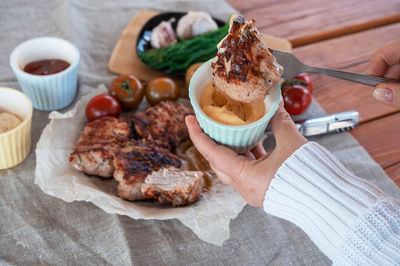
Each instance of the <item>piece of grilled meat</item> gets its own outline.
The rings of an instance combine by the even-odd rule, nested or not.
[[[87,174],[99,176],[105,178],[112,177],[114,170],[113,161],[115,153],[117,153],[121,147],[121,143],[127,140],[129,135],[129,126],[123,119],[119,119],[112,117],[103,117],[88,123],[85,127],[82,134],[69,158],[70,163],[74,168]]]
[[[152,142],[143,139],[141,140],[135,140],[125,143],[124,147],[115,155],[114,164],[115,167],[114,178],[118,182],[117,193],[121,198],[134,201],[135,200],[145,199],[141,192],[141,186],[145,179],[153,170],[156,171],[162,168],[173,167],[179,168],[181,165],[181,160],[167,150],[159,147]]]
[[[186,115],[193,114],[192,110],[180,103],[169,101],[163,101],[156,105],[147,109],[146,111],[135,113],[132,118],[132,127],[133,135],[141,137],[154,142],[161,147],[169,149],[176,148],[182,140],[188,138],[188,132],[184,120]]]
[[[203,172],[199,171],[190,171],[173,168],[166,169],[160,169],[159,171],[155,171],[145,178],[144,182],[141,187],[141,191],[144,197],[149,198],[157,199],[160,204],[170,204],[174,207],[191,204],[199,199],[204,186],[204,181]]]
[[[240,16],[232,16],[230,24],[230,29],[228,34],[218,45],[217,61],[212,63],[213,75],[213,81],[216,87],[230,98],[236,101],[249,103],[263,101],[270,91],[280,79],[283,69],[277,62],[275,58],[269,51],[255,26],[255,20],[246,21]]]

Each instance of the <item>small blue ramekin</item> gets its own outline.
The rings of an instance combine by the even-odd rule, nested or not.
[[[78,78],[78,69],[80,58],[79,50],[71,43],[63,39],[52,37],[41,37],[26,41],[17,46],[12,52],[10,56],[10,64],[14,72],[22,90],[30,99],[34,108],[38,110],[46,111],[57,110],[64,108],[71,104],[75,97],[77,92]],[[71,66],[58,73],[49,75],[34,75],[23,71],[23,69],[28,63],[46,59],[59,59],[67,61]]]
[[[199,103],[203,89],[211,80],[211,64],[215,58],[214,58],[202,64],[194,74],[190,82],[189,89],[189,95],[190,101],[194,109],[196,117],[201,127],[207,135],[219,143],[228,147],[240,154],[252,149],[263,139],[265,130],[270,120],[277,110],[281,97],[280,84],[278,83],[270,92],[264,101],[265,103],[266,111],[263,117],[256,121],[247,125],[237,126],[228,125],[220,123],[208,117],[202,110]]]

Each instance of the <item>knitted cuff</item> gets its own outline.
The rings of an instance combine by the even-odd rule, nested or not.
[[[371,184],[353,175],[326,149],[314,142],[310,142],[297,149],[279,168],[266,193],[264,203],[264,210],[268,213],[292,222],[304,230],[321,251],[331,259],[335,256],[344,239],[357,220],[367,212],[369,207],[378,200],[387,197],[386,194]]]

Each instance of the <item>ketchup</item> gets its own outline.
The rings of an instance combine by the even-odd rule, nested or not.
[[[69,67],[70,65],[69,63],[63,60],[57,59],[44,59],[46,60],[41,60],[32,62],[26,65],[23,70],[24,71],[31,74],[38,75],[49,75],[57,73],[62,71]]]

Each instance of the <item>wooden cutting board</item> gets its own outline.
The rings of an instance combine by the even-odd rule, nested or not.
[[[112,52],[108,66],[109,70],[117,74],[132,74],[139,78],[139,79],[148,81],[157,77],[167,75],[164,73],[153,69],[144,64],[138,57],[136,53],[136,47],[137,37],[143,25],[152,17],[160,13],[158,12],[145,10],[143,11],[139,11],[132,19],[123,31]],[[284,39],[279,38],[264,34],[263,35],[265,42],[270,48],[286,51],[291,51],[292,48],[290,42]]]

